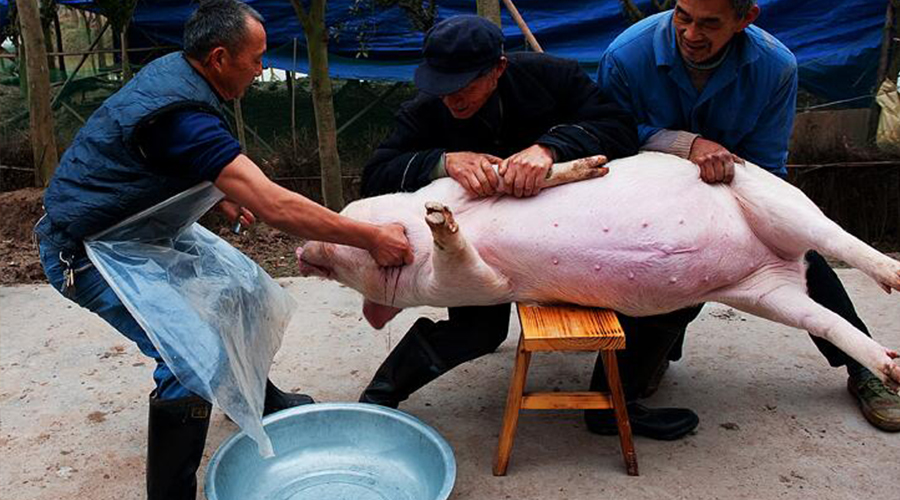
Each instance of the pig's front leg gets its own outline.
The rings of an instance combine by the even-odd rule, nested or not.
[[[432,233],[434,244],[434,250],[432,254],[432,274],[427,293],[432,298],[432,305],[450,306],[469,305],[486,305],[508,302],[511,295],[511,288],[507,279],[485,263],[474,247],[465,239],[449,208],[438,202],[427,202],[426,207],[426,221]]]

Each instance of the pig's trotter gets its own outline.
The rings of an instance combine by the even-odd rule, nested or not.
[[[426,210],[426,221],[432,232],[435,245],[439,250],[457,250],[466,245],[458,231],[459,227],[455,221],[451,211],[447,207],[440,203],[436,202],[427,202],[425,206]]]
[[[882,369],[885,376],[884,384],[890,390],[896,393],[900,394],[900,358],[896,352],[888,351],[887,353],[888,357],[893,359],[886,361]]]
[[[599,177],[608,173],[609,168],[601,166],[607,163],[607,158],[602,155],[597,155],[567,162],[553,164],[547,173],[544,183],[544,187],[550,187],[577,181]]]
[[[890,293],[892,289],[900,291],[900,262],[886,257],[878,272],[879,276],[878,280],[883,289],[888,293]]]

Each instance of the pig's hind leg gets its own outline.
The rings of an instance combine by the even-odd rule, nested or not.
[[[843,318],[810,299],[805,292],[804,281],[798,268],[800,263],[792,262],[765,268],[734,286],[719,290],[704,299],[723,303],[740,310],[777,322],[805,330],[814,335],[827,340],[868,368],[882,380],[888,388],[897,393],[900,387],[900,360],[897,352],[886,348],[864,334]]]
[[[900,262],[884,255],[845,231],[834,222],[827,218],[811,200],[799,189],[754,165],[737,165],[731,188],[740,205],[745,217],[756,236],[778,256],[787,260],[797,259],[811,249],[828,256],[842,260],[872,277],[888,293],[893,289],[900,290]]]

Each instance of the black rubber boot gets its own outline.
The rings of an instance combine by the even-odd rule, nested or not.
[[[263,415],[264,416],[289,408],[309,404],[315,403],[312,397],[305,394],[295,393],[287,393],[280,390],[267,378]]]
[[[688,409],[676,408],[667,408],[651,409],[635,402],[627,403],[629,420],[633,434],[647,437],[658,440],[676,440],[692,432],[699,425],[699,418],[694,412]],[[617,435],[618,431],[615,416],[612,410],[594,410],[585,412],[585,419],[588,429],[595,434],[606,435]]]
[[[619,314],[619,319],[626,336],[626,350],[616,352],[625,399],[628,403],[629,420],[634,434],[661,440],[672,440],[681,438],[694,430],[699,422],[698,416],[690,409],[676,408],[650,409],[633,401],[646,393],[656,377],[661,379],[672,347],[683,341],[685,330],[688,324],[699,315],[702,305],[662,315],[636,318]],[[616,421],[612,410],[586,410],[584,416],[589,430],[597,434],[610,435],[617,434]],[[608,392],[608,386],[601,356],[597,356],[589,390]]]
[[[149,397],[149,411],[146,479],[148,500],[195,500],[197,487],[196,473],[201,461],[206,440],[212,405],[206,401],[196,396],[171,400],[157,400],[155,390]]]
[[[404,401],[414,392],[450,369],[441,362],[431,348],[427,336],[436,329],[434,322],[426,318],[420,318],[391,352],[379,368],[371,381],[361,395],[359,401],[393,408],[397,408],[400,402]]]

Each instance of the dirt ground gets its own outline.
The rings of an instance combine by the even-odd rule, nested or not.
[[[38,257],[38,251],[32,236],[33,227],[42,214],[42,189],[28,188],[0,194],[0,285],[39,283],[46,282]],[[223,215],[211,214],[204,217],[201,222],[262,266],[272,277],[297,276],[297,269],[294,251],[304,240],[260,224],[253,225],[238,235],[233,234]]]
[[[896,500],[900,435],[877,431],[864,420],[845,388],[845,370],[829,368],[805,333],[711,303],[691,326],[683,360],[673,364],[649,405],[691,407],[701,417],[698,432],[676,442],[659,442],[637,436],[635,443],[641,476],[626,476],[617,438],[588,434],[579,411],[530,411],[522,413],[507,477],[495,478],[491,472],[518,335],[516,316],[511,317],[509,337],[497,352],[458,367],[415,394],[400,408],[435,428],[452,446],[459,468],[452,500],[750,499]],[[0,286],[0,500],[143,499],[147,395],[152,387],[152,362],[99,318],[71,304],[47,285]],[[441,317],[445,311],[426,308],[404,311],[382,331],[373,330],[362,318],[360,295],[333,282],[290,278],[279,281],[298,304],[270,376],[285,389],[302,389],[321,401],[355,401],[382,359],[418,316]],[[868,277],[853,269],[838,270],[859,312],[877,340],[887,346],[900,347],[900,297],[883,293]],[[593,363],[593,353],[546,353],[534,355],[527,390],[585,390]],[[215,409],[200,474],[202,486],[208,458],[237,428]]]

